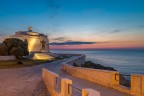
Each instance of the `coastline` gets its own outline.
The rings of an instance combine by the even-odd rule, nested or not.
[[[103,51],[89,51],[85,50],[87,51],[81,50],[83,51],[75,50],[60,50],[62,51],[56,50],[52,50],[52,53],[58,53],[73,54],[71,53],[76,54],[82,54],[86,55],[86,61],[92,61],[92,62],[100,64],[105,66],[112,67],[120,72],[120,73],[128,75],[133,74],[144,74],[143,67],[144,69],[144,51],[139,50],[137,51],[138,50],[133,51],[135,50],[130,51],[132,50],[126,51],[127,50],[123,51],[114,51],[116,50],[111,51],[107,50]]]
[[[80,66],[86,68],[99,69],[104,70],[117,71],[117,70],[112,67],[105,66],[101,64],[95,63],[91,61],[85,61],[85,64],[84,64]],[[78,67],[80,67],[78,65],[74,63],[73,66]]]

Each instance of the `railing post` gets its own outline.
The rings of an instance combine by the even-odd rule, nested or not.
[[[56,86],[56,78],[60,76],[59,75],[50,71],[43,68],[42,71],[42,79],[43,79],[46,86],[51,96],[59,96],[59,92],[58,92],[55,90]]]
[[[120,77],[119,72],[112,72],[111,75],[112,80],[110,81],[112,81],[111,84],[112,87],[116,85],[120,85],[119,84]]]
[[[82,96],[100,96],[100,92],[97,91],[89,88],[85,89],[82,89]]]
[[[144,96],[144,75],[132,74],[131,77],[131,94],[135,96]]]
[[[62,78],[61,83],[61,95],[64,96],[72,96],[72,90],[70,86],[68,85],[72,85],[72,80],[66,78]]]
[[[59,84],[57,83],[59,83],[58,79],[60,78],[58,77],[56,77],[55,80],[55,89],[58,90]]]
[[[142,95],[144,96],[144,74],[142,77]]]
[[[88,96],[88,91],[86,89],[82,89],[82,96]]]

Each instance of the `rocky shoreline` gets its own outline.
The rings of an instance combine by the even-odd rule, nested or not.
[[[89,68],[98,69],[107,70],[114,71],[118,71],[112,67],[106,66],[102,66],[104,65],[94,63],[91,61],[86,61],[85,64],[81,65],[81,68],[82,67]],[[75,63],[74,62],[73,66],[78,67],[80,67],[80,66],[79,66]]]

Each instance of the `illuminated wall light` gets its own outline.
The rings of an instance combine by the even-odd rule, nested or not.
[[[40,47],[35,45],[38,45],[35,43],[39,43],[39,40],[35,38],[32,38],[28,40],[28,46],[29,52],[33,51],[35,48],[36,47]]]
[[[51,60],[55,58],[51,56],[43,53],[35,53],[34,57],[32,58],[35,60]]]

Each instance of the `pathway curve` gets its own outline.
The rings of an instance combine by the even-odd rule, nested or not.
[[[47,93],[43,92],[43,90],[41,90],[38,93],[37,91],[42,88],[43,85],[41,77],[41,68],[45,68],[56,73],[60,74],[61,77],[65,77],[71,79],[73,81],[73,85],[76,86],[81,89],[84,88],[92,88],[100,92],[101,96],[130,96],[130,95],[123,93],[120,92],[103,86],[96,84],[94,84],[88,81],[78,78],[71,76],[70,75],[66,73],[61,70],[61,64],[62,62],[67,60],[68,58],[67,59],[56,61],[49,63],[47,63],[31,67],[20,68],[8,69],[0,69],[0,96],[48,96]],[[73,58],[72,56],[71,58]],[[40,92],[42,91],[42,93]],[[40,94],[42,95],[39,95]]]

